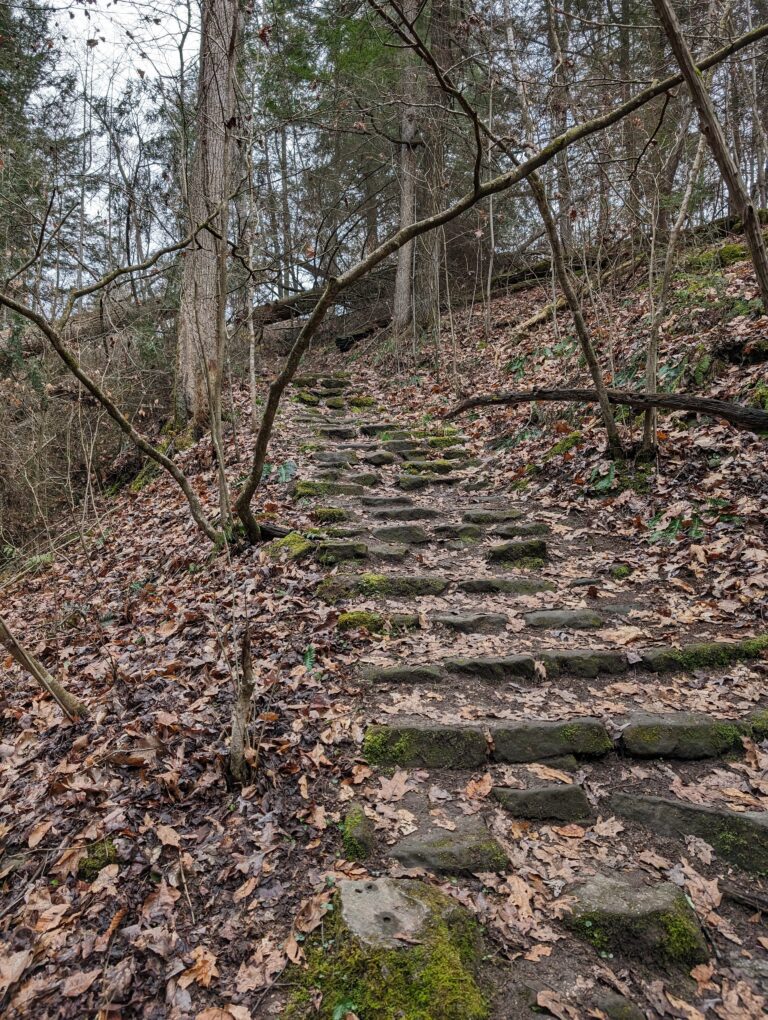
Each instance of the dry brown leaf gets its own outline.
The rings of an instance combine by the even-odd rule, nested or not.
[[[564,998],[557,993],[551,990],[545,989],[537,993],[537,1005],[546,1009],[559,1020],[579,1020],[579,1012],[573,1007],[568,1004]]]
[[[84,972],[78,972],[68,977],[64,982],[62,988],[62,994],[66,997],[74,998],[84,994],[93,984],[102,972],[102,968],[97,968]]]
[[[163,845],[181,849],[181,838],[179,834],[175,829],[167,825],[161,824],[156,826],[155,830],[159,839]]]
[[[197,946],[191,951],[194,963],[178,977],[179,987],[186,988],[194,982],[206,988],[210,986],[214,978],[219,977],[219,972],[216,966],[217,959],[216,955],[204,946]]]
[[[493,786],[493,780],[490,773],[485,773],[479,780],[470,779],[465,788],[465,795],[471,799],[482,798],[487,797]]]

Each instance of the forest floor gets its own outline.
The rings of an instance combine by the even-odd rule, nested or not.
[[[564,319],[506,347],[507,323],[525,319],[545,296],[528,293],[495,301],[488,332],[478,316],[455,316],[456,359],[394,377],[397,350],[318,353],[312,372],[282,406],[259,510],[308,537],[214,555],[194,529],[178,492],[165,477],[102,501],[86,533],[6,581],[0,597],[9,622],[56,675],[91,707],[91,721],[73,725],[8,662],[2,713],[0,984],[4,1016],[239,1019],[281,1015],[350,1019],[488,1017],[755,1019],[766,1014],[768,942],[762,917],[768,909],[768,693],[764,638],[768,568],[764,442],[720,424],[664,414],[658,465],[613,467],[603,456],[600,428],[590,409],[522,407],[443,424],[461,378],[464,393],[516,387],[522,370],[536,384],[583,378]],[[746,400],[760,394],[767,320],[755,317],[750,274],[741,264],[677,283],[681,328],[670,322],[664,352],[669,377],[705,384],[708,395]],[[361,882],[379,896],[385,879],[413,879],[446,895],[479,922],[481,934],[438,959],[395,918],[398,960],[416,958],[407,989],[395,986],[391,957],[342,955],[337,890]],[[247,619],[258,680],[251,785],[236,791],[225,773],[232,689]],[[647,306],[638,296],[610,309],[612,358],[623,367],[637,363]],[[204,441],[178,458],[211,511],[216,489],[210,446]],[[248,465],[247,396],[236,393],[237,426],[230,424],[228,471],[235,482]],[[718,354],[740,336],[741,363]]]

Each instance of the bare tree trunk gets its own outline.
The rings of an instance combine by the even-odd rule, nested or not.
[[[240,668],[236,681],[236,687],[232,713],[230,745],[230,771],[234,779],[241,783],[247,783],[251,775],[251,767],[246,758],[246,752],[249,747],[248,727],[250,720],[253,695],[255,688],[250,642],[250,632],[247,624],[242,638]]]
[[[204,0],[202,8],[202,30],[196,125],[197,133],[189,183],[189,218],[191,225],[209,221],[209,228],[199,233],[183,261],[177,356],[177,406],[180,418],[190,419],[196,431],[200,431],[219,415],[224,339],[221,328],[226,291],[221,285],[221,275],[225,272],[230,176],[231,123],[235,110],[235,79],[239,17],[237,0]]]
[[[84,703],[65,689],[32,654],[23,647],[12,633],[0,615],[0,641],[6,648],[15,661],[37,681],[43,689],[49,693],[59,705],[70,720],[74,721],[88,716],[88,710]]]
[[[416,108],[407,102],[407,98],[413,98],[417,81],[415,61],[411,54],[406,54],[407,63],[403,72],[403,92],[404,104],[401,117],[400,136],[400,200],[399,229],[407,228],[416,221],[416,159],[415,146],[418,129]],[[406,333],[411,325],[413,300],[412,276],[415,241],[409,240],[398,251],[393,307],[392,329],[395,335]],[[418,10],[418,0],[407,0],[404,11],[409,21],[415,20]]]
[[[768,312],[768,253],[762,233],[758,214],[746,188],[738,167],[730,153],[724,133],[708,91],[683,35],[681,25],[669,0],[653,0],[655,8],[689,89],[700,119],[701,129],[713,154],[727,186],[733,211],[741,218],[746,239],[750,249],[764,309]]]

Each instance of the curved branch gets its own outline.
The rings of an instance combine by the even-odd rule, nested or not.
[[[740,429],[768,437],[768,413],[757,408],[737,404],[713,398],[700,398],[688,394],[648,393],[608,389],[607,393],[609,401],[614,404],[631,406],[643,410],[654,408],[689,411],[723,419]],[[442,417],[451,419],[474,408],[488,406],[506,406],[535,401],[593,403],[598,401],[597,391],[590,389],[554,389],[534,388],[526,391],[505,392],[468,398],[446,412]]]

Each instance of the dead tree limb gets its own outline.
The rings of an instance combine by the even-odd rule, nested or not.
[[[75,696],[68,692],[29,651],[24,648],[10,630],[0,615],[0,640],[15,661],[38,682],[43,689],[50,694],[71,721],[76,721],[89,715],[86,705]]]
[[[654,408],[688,411],[726,420],[739,429],[768,437],[768,413],[757,408],[737,404],[713,398],[701,398],[686,394],[658,393],[648,393],[608,389],[607,393],[609,401],[613,404],[630,406],[643,410]],[[535,401],[593,403],[599,401],[596,390],[579,388],[555,389],[534,388],[526,391],[505,392],[468,398],[447,411],[443,417],[449,420],[476,407],[495,406],[506,406]]]

